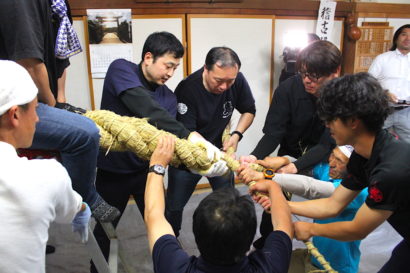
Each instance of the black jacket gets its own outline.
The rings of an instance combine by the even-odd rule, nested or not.
[[[279,85],[274,94],[272,100],[265,122],[263,130],[264,135],[254,150],[251,154],[255,155],[258,159],[262,159],[266,156],[270,155],[277,147],[280,143],[280,148],[278,152],[278,156],[287,155],[298,158],[314,146],[317,145],[322,138],[323,145],[329,145],[329,140],[323,123],[319,118],[316,112],[316,97],[306,92],[300,75],[295,75]],[[330,147],[327,146],[317,150],[321,154],[310,154],[315,157],[304,162],[303,166],[299,166],[298,169],[302,169],[315,164],[326,158],[328,154]]]

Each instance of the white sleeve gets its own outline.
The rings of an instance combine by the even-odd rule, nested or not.
[[[368,70],[368,73],[372,75],[374,77],[380,80],[381,76],[381,66],[380,61],[381,63],[381,57],[379,56],[377,56],[373,61],[371,65]]]
[[[81,210],[82,202],[82,197],[76,192],[72,189],[71,180],[66,170],[60,163],[56,162],[59,166],[54,169],[53,171],[58,179],[59,188],[56,195],[55,206],[55,212],[56,214],[55,221],[59,223],[71,223],[76,214]]]
[[[275,174],[273,180],[277,182],[281,186],[284,191],[287,191],[302,197],[309,199],[316,199],[329,197],[333,193],[335,189],[333,183],[319,180],[306,176],[295,174]]]

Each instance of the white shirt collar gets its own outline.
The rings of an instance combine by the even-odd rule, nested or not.
[[[395,51],[397,55],[401,56],[405,56],[410,57],[410,54],[409,53],[405,54],[404,54],[396,48]]]
[[[0,145],[1,155],[3,157],[17,157],[17,153],[15,148],[10,144],[6,142],[0,141]]]

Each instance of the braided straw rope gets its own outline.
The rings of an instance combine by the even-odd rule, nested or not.
[[[163,135],[173,135],[170,133],[159,129],[148,123],[147,119],[143,119],[118,115],[110,111],[104,110],[96,110],[92,111],[88,111],[83,115],[94,121],[100,132],[100,147],[108,152],[113,151],[118,152],[131,151],[142,159],[149,160],[158,143],[158,138]],[[190,169],[201,170],[208,170],[214,162],[209,161],[206,152],[206,148],[192,143],[188,140],[176,138],[175,153],[171,161],[171,165],[177,167],[182,163]],[[327,270],[319,272],[325,272],[336,273],[317,250],[310,241],[305,243],[309,251],[322,265]],[[240,166],[239,162],[230,156],[234,151],[230,150],[221,158],[226,161],[227,165],[232,171],[236,171]],[[264,169],[261,165],[255,164],[250,164],[251,168],[260,172]],[[224,132],[225,140],[229,133],[229,129]],[[249,186],[256,182],[253,181],[247,185]]]
[[[94,121],[100,130],[100,147],[107,151],[132,151],[139,157],[146,160],[149,160],[158,143],[158,138],[163,135],[173,135],[163,130],[159,130],[147,122],[147,120],[132,117],[120,116],[110,111],[102,110],[89,111],[84,115]],[[182,163],[190,169],[201,170],[205,170],[209,169],[213,162],[208,159],[205,148],[194,144],[184,139],[180,139],[176,138],[176,146],[175,153],[170,164],[177,167]]]
[[[338,273],[330,266],[329,262],[327,262],[323,256],[313,244],[312,242],[308,241],[304,241],[305,244],[310,254],[315,257],[320,264],[321,264],[324,269],[325,270],[313,270],[308,272],[311,273],[317,273],[321,272],[334,273]]]

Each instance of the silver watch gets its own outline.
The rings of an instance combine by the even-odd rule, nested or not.
[[[148,172],[153,172],[159,175],[163,175],[164,177],[165,173],[165,167],[161,165],[157,164],[150,166],[148,170]]]

